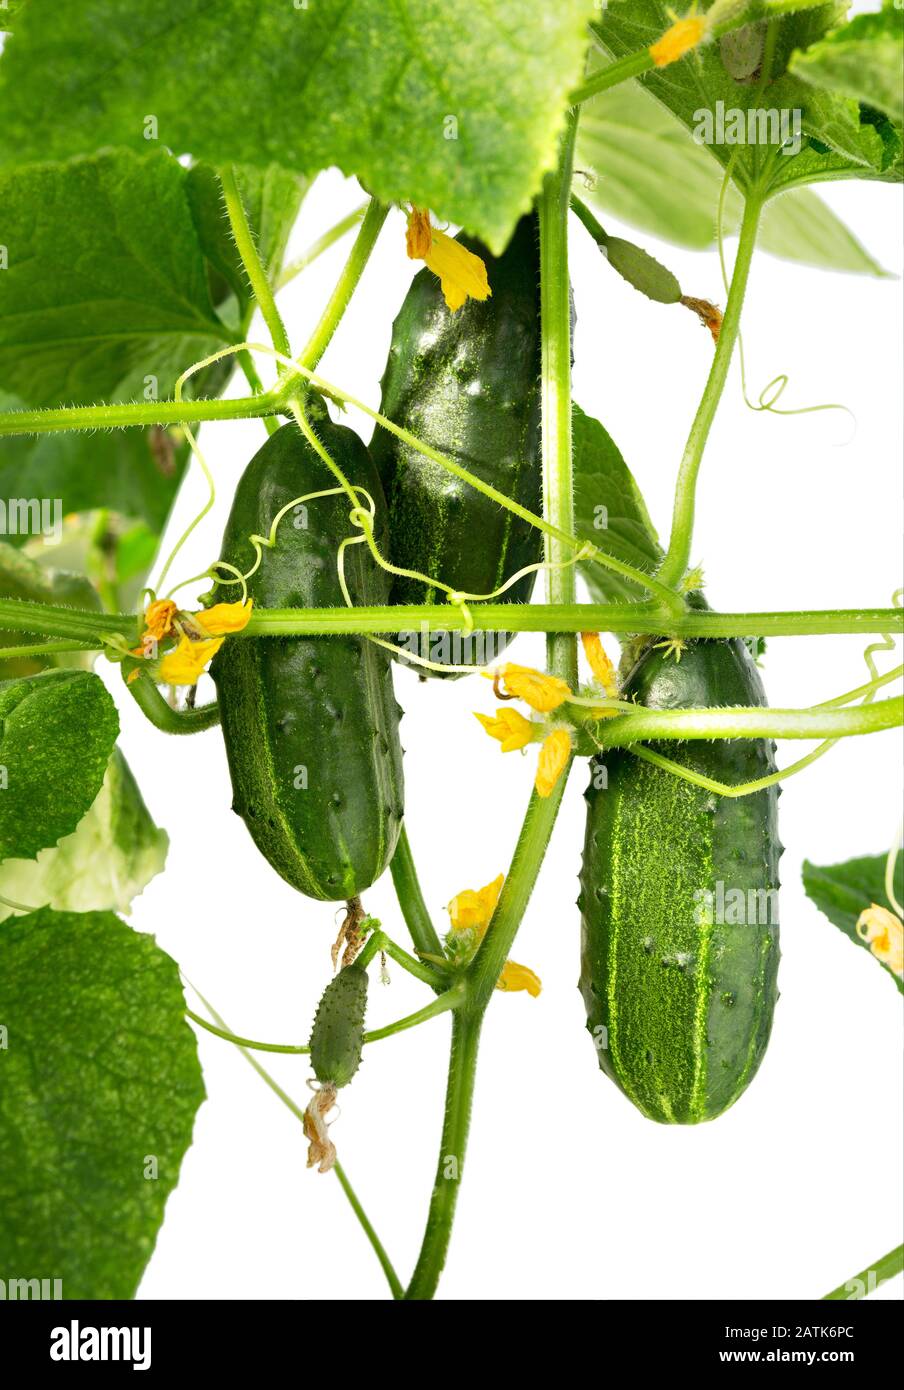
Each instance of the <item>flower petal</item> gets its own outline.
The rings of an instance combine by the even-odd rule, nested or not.
[[[533,724],[517,711],[512,709],[498,708],[495,716],[489,716],[475,711],[475,716],[480,722],[491,737],[499,741],[503,752],[513,751],[524,748],[533,738]]]
[[[655,66],[662,67],[677,61],[699,44],[707,29],[707,19],[705,15],[689,15],[676,21],[648,50]]]
[[[541,747],[535,782],[536,791],[542,799],[550,795],[571,755],[571,737],[565,729],[558,729],[549,734]]]
[[[858,936],[868,944],[872,953],[898,977],[904,978],[904,924],[898,916],[885,907],[874,904],[863,912],[857,921],[856,929]]]
[[[459,242],[450,237],[445,233],[434,228],[432,232],[432,246],[423,258],[426,264],[440,279],[445,300],[450,311],[455,312],[470,298],[481,301],[491,296],[486,267],[482,259]]]
[[[510,694],[521,699],[537,712],[545,713],[553,711],[569,698],[571,692],[566,682],[560,678],[529,667],[507,664],[501,671],[500,676]]]
[[[164,656],[159,669],[160,678],[163,682],[173,685],[192,685],[196,684],[204,668],[223,644],[224,638],[220,637],[197,641],[192,641],[184,635],[175,650]]]
[[[177,605],[171,600],[155,600],[148,607],[145,613],[145,632],[144,636],[159,641],[169,634],[173,628],[173,620],[177,612]]]
[[[212,636],[224,635],[240,631],[246,627],[251,617],[253,601],[249,599],[245,602],[223,603],[215,605],[208,609],[192,615],[193,621],[198,627]]]
[[[452,931],[458,933],[469,931],[476,931],[478,941],[489,924],[496,906],[504,880],[504,875],[500,874],[496,879],[479,890],[464,890],[454,897],[448,905]]]
[[[542,987],[539,977],[530,968],[507,959],[495,987],[500,990],[509,992],[526,991],[534,998],[540,995]]]
[[[581,639],[586,658],[594,675],[608,697],[615,698],[617,694],[617,684],[615,668],[604,649],[598,633],[581,633]]]

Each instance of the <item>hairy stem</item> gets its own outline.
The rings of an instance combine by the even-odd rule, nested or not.
[[[861,1299],[873,1291],[878,1285],[900,1273],[904,1267],[904,1246],[900,1245],[867,1268],[824,1296],[824,1301],[852,1301]]]
[[[199,733],[219,724],[219,710],[216,702],[195,708],[178,711],[171,707],[154,681],[137,667],[133,667],[132,671],[138,670],[137,678],[129,683],[127,679],[128,672],[123,668],[123,674],[127,689],[150,722],[159,730],[168,734],[183,735]]]
[[[98,430],[264,417],[278,413],[281,408],[280,398],[274,393],[228,400],[210,399],[118,404],[101,404],[89,406],[0,412],[0,436],[41,434],[64,431]]]
[[[230,166],[219,170],[226,208],[233,236],[256,302],[262,314],[274,347],[278,351],[291,356],[291,344],[275,300],[271,286],[257,249],[242,200],[234,169]]]
[[[650,70],[654,66],[648,50],[644,49],[639,52],[628,55],[610,64],[596,73],[571,94],[570,100],[573,105],[577,106],[597,95],[627,80],[637,77]]]
[[[284,267],[277,281],[277,290],[282,289],[360,222],[369,205],[364,202],[340,220],[314,241],[301,256]]]
[[[396,850],[390,865],[390,870],[399,906],[417,952],[423,955],[442,955],[442,946],[423,896],[409,842],[406,829],[403,824]]]
[[[710,431],[722,394],[731,358],[737,338],[762,205],[759,196],[751,194],[746,199],[729,294],[710,373],[687,440],[677,479],[669,548],[658,575],[661,583],[674,587],[681,581],[689,563],[693,535],[697,478]]]
[[[729,613],[687,610],[676,616],[641,604],[585,604],[525,605],[479,604],[469,608],[470,625],[480,631],[643,633],[656,636],[696,638],[815,635],[866,635],[904,632],[904,609],[888,608]],[[449,605],[400,605],[396,606],[255,610],[246,628],[234,638],[377,633],[404,631],[466,630],[469,622],[459,607]],[[1,599],[0,604],[0,630],[19,631],[94,643],[109,635],[138,638],[135,614],[110,614],[13,599]]]
[[[816,708],[802,710],[756,707],[747,708],[650,710],[639,708],[637,714],[626,714],[602,724],[595,734],[602,748],[625,746],[650,739],[700,740],[746,738],[829,739],[876,732],[900,726],[904,720],[904,700],[898,697],[848,709]]]
[[[388,212],[388,206],[373,198],[368,205],[357,236],[342,273],[317,327],[299,359],[299,364],[312,371],[321,359],[342,318],[366,266]]]
[[[445,1263],[463,1171],[469,1129],[482,1017],[459,1011],[453,1017],[452,1038],[442,1134],[436,1174],[429,1207],[425,1232],[415,1269],[405,1295],[406,1300],[425,1300],[433,1298]]]

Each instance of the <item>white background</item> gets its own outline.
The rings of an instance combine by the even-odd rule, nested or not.
[[[830,863],[888,847],[900,817],[900,739],[889,733],[846,742],[788,786],[782,800],[782,989],[769,1053],[747,1095],[715,1124],[666,1128],[644,1119],[598,1069],[577,990],[579,919],[576,902],[586,768],[576,764],[549,855],[513,953],[543,978],[541,997],[497,995],[486,1022],[465,1180],[441,1297],[463,1299],[818,1297],[900,1240],[901,1080],[900,1002],[890,979],[815,911],[800,888],[801,859]],[[899,283],[808,270],[760,255],[751,280],[744,324],[752,393],[782,370],[792,377],[783,405],[844,401],[858,422],[838,412],[779,418],[746,410],[734,365],[703,466],[694,559],[704,563],[712,604],[724,610],[884,605],[900,580],[901,339]],[[220,732],[170,741],[147,727],[114,673],[108,680],[122,711],[123,745],[154,815],[172,837],[168,867],[135,905],[134,925],[153,933],[238,1032],[271,1041],[304,1042],[328,972],[336,909],[302,898],[275,876],[234,814]],[[141,1292],[144,1297],[383,1298],[383,1278],[334,1178],[306,1171],[302,1130],[229,1043],[199,1035],[208,1095]],[[610,272],[578,224],[572,227],[572,271],[577,304],[575,399],[605,422],[637,475],[660,531],[667,533],[675,471],[713,351],[709,336],[685,310],[651,304]],[[420,686],[409,672],[395,671],[404,709],[408,827],[429,904],[444,931],[444,904],[461,888],[481,886],[507,867],[533,777],[534,755],[502,757],[470,713],[494,708],[489,686],[477,677]],[[333,1132],[342,1159],[404,1280],[415,1260],[434,1172],[442,1109],[448,1019],[370,1047]],[[393,213],[323,367],[325,375],[376,406],[391,324],[414,268],[405,258],[402,215]],[[772,704],[803,707],[865,680],[861,639],[803,638],[771,641],[763,670]],[[218,505],[180,560],[180,574],[195,574],[215,557],[239,472],[265,438],[259,422],[204,426],[203,445],[217,477]],[[848,184],[823,193],[886,268],[900,274],[901,198],[889,187]],[[348,239],[292,285],[281,300],[295,346],[302,346],[344,262]],[[329,174],[307,200],[289,252],[298,252],[361,198],[355,186]],[[686,253],[637,237],[676,272],[686,292],[724,302],[715,253]],[[370,1026],[404,1015],[427,1001],[426,989],[393,967],[391,987],[371,986]],[[364,899],[392,935],[406,940],[388,874]],[[162,550],[164,554],[205,498],[200,474],[191,473]],[[301,1103],[307,1103],[305,1058],[262,1059]],[[521,638],[515,659],[542,663],[542,639]],[[900,1297],[900,1278],[877,1296]]]

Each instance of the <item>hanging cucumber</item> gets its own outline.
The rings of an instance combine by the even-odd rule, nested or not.
[[[779,955],[777,905],[779,845],[776,786],[736,799],[713,794],[617,748],[592,761],[579,903],[582,913],[582,992],[600,1066],[646,1116],[665,1123],[694,1123],[717,1117],[742,1094],[761,1062],[771,1030]],[[648,646],[628,678],[624,694],[653,709],[764,704],[766,696],[747,646],[736,640],[691,642],[678,661],[672,653]],[[651,749],[716,781],[737,785],[774,772],[773,745],[760,740],[650,744]]]
[[[382,381],[381,413],[535,513],[541,508],[539,243],[536,217],[523,217],[503,255],[495,259],[483,245],[461,234],[457,239],[485,261],[492,294],[485,302],[469,301],[454,314],[446,306],[438,278],[428,269],[417,274],[394,324],[389,355]],[[421,572],[463,593],[492,593],[513,575],[541,558],[542,534],[378,425],[370,446],[385,488],[391,522],[391,559],[396,566]],[[479,665],[496,657],[511,635],[434,632],[417,653],[444,664]],[[393,582],[390,601],[399,604],[443,603],[446,592],[401,577]],[[503,594],[501,602],[526,602],[531,594],[535,575],[528,575]]]
[[[226,642],[212,665],[237,810],[266,859],[284,879],[310,897],[332,901],[352,898],[381,876],[394,852],[403,816],[402,760],[398,734],[399,708],[395,700],[388,653],[362,637],[244,638]],[[337,547],[356,530],[349,521],[350,501],[345,494],[315,499],[291,510],[280,522],[274,548],[263,547],[260,565],[247,582],[254,604],[266,608],[340,606],[344,603],[337,570]],[[337,485],[335,477],[292,423],[273,434],[250,462],[239,483],[224,536],[222,558],[246,573],[256,557],[250,535],[268,536],[274,517],[293,499]],[[321,442],[352,484],[366,489],[377,506],[375,529],[378,544],[385,546],[386,510],[382,490],[367,449],[354,432],[322,418],[316,426]],[[387,581],[362,543],[345,550],[345,574],[354,602],[371,605],[387,602]],[[216,598],[235,598],[235,590],[220,587]]]

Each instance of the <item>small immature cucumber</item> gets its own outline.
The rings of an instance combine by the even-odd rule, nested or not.
[[[318,1081],[341,1088],[351,1081],[358,1069],[362,1056],[368,981],[367,971],[354,964],[343,968],[328,984],[318,1006],[310,1039],[311,1062]]]
[[[212,665],[237,810],[262,853],[283,878],[310,897],[334,901],[355,897],[381,875],[392,858],[403,816],[402,761],[390,660],[385,650],[361,637],[234,638],[226,642]],[[247,586],[256,606],[269,608],[343,606],[337,567],[338,547],[344,538],[358,533],[350,522],[351,500],[343,494],[315,499],[293,509],[280,521],[274,548],[263,547],[260,564]],[[223,542],[222,558],[246,573],[255,561],[250,535],[268,536],[273,519],[293,499],[336,486],[336,478],[292,423],[278,430],[252,459],[238,485]],[[366,447],[354,432],[323,419],[317,425],[318,437],[352,484],[366,489],[377,505],[375,529],[378,545],[385,546],[385,500]],[[387,602],[387,580],[362,543],[345,552],[345,575],[355,604],[378,605]],[[236,589],[219,586],[217,599],[236,599]]]
[[[776,785],[738,799],[716,795],[636,757],[626,749],[613,749],[593,759],[581,882],[582,942],[581,988],[600,1066],[646,1116],[665,1123],[694,1123],[717,1117],[743,1093],[761,1062],[771,1030],[779,955],[777,907],[779,845]],[[763,705],[765,698],[759,675],[745,645],[734,639],[690,643],[678,663],[672,654],[648,646],[628,679],[624,694],[651,708]],[[775,772],[772,744],[759,740],[649,744],[655,751],[716,781],[734,785]]]
[[[457,239],[485,260],[492,296],[483,302],[469,301],[454,314],[446,306],[438,278],[427,268],[416,276],[394,324],[389,355],[382,382],[381,413],[525,507],[537,513],[541,506],[539,245],[537,218],[529,215],[520,221],[504,254],[495,259],[483,245],[461,234]],[[491,594],[520,569],[541,559],[541,532],[377,425],[371,448],[385,488],[391,522],[391,557],[394,565],[423,573],[465,593]],[[492,659],[509,640],[509,634],[477,634],[474,638],[446,632],[432,634],[418,654],[444,664],[469,665]],[[399,577],[392,585],[391,603],[410,604],[443,602],[445,593]],[[500,602],[527,602],[535,577],[528,575],[506,592]]]

